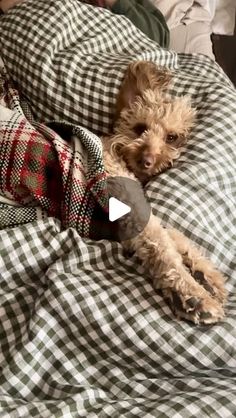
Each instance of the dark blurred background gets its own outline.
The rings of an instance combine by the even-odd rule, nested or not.
[[[216,35],[212,34],[213,49],[216,59],[216,60],[226,73],[232,81],[236,88],[236,24],[235,27],[234,36]]]

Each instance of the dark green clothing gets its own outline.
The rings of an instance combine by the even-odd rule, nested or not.
[[[124,15],[131,20],[133,24],[137,27],[150,38],[156,41],[160,46],[165,47],[169,47],[169,30],[166,23],[165,19],[161,12],[148,0],[117,0],[111,9],[112,13]]]

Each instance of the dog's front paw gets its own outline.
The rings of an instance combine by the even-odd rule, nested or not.
[[[199,264],[195,270],[191,270],[191,274],[198,283],[203,286],[212,297],[222,304],[225,304],[227,296],[227,292],[225,288],[224,282],[224,278],[221,273],[216,270],[208,260],[202,258],[203,262]]]
[[[163,293],[164,297],[168,302],[173,312],[177,318],[182,319],[188,320],[197,324],[213,324],[218,322],[223,319],[224,315],[224,310],[222,304],[218,300],[214,299],[209,295],[201,296],[197,295],[184,295],[177,291],[170,288],[171,289],[163,289]]]
[[[180,232],[174,229],[167,231],[174,242],[177,250],[181,256],[183,264],[186,266],[194,280],[199,284],[215,299],[223,305],[226,301],[227,296],[227,292],[225,288],[225,280],[222,274],[218,271],[217,271],[212,262],[201,254],[201,251],[190,243],[189,239]]]

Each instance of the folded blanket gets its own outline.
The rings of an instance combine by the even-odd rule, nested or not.
[[[163,0],[151,0],[152,3],[161,11],[165,18],[169,29],[172,29],[178,26],[182,23],[182,19],[184,19],[188,12],[191,8],[193,6],[194,0],[167,0],[169,1]]]

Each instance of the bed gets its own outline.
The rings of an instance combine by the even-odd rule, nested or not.
[[[214,417],[230,418],[236,415],[236,301],[235,294],[236,272],[236,110],[236,92],[231,82],[216,63],[201,54],[181,54],[163,49],[147,38],[124,17],[72,0],[67,2],[60,0],[29,0],[9,10],[0,20],[1,67],[0,98],[0,252],[0,334],[0,415],[8,418],[97,417],[169,417],[173,418]],[[110,130],[115,98],[127,64],[137,59],[151,60],[173,72],[172,95],[188,94],[197,110],[197,121],[185,150],[173,167],[147,184],[145,191],[154,213],[160,217],[164,226],[173,226],[186,234],[224,273],[229,294],[224,321],[208,327],[177,320],[134,256],[126,258],[119,243],[105,240],[95,241],[89,237],[98,211],[106,206],[104,170],[99,135]],[[73,134],[73,142],[65,141],[68,133]]]

